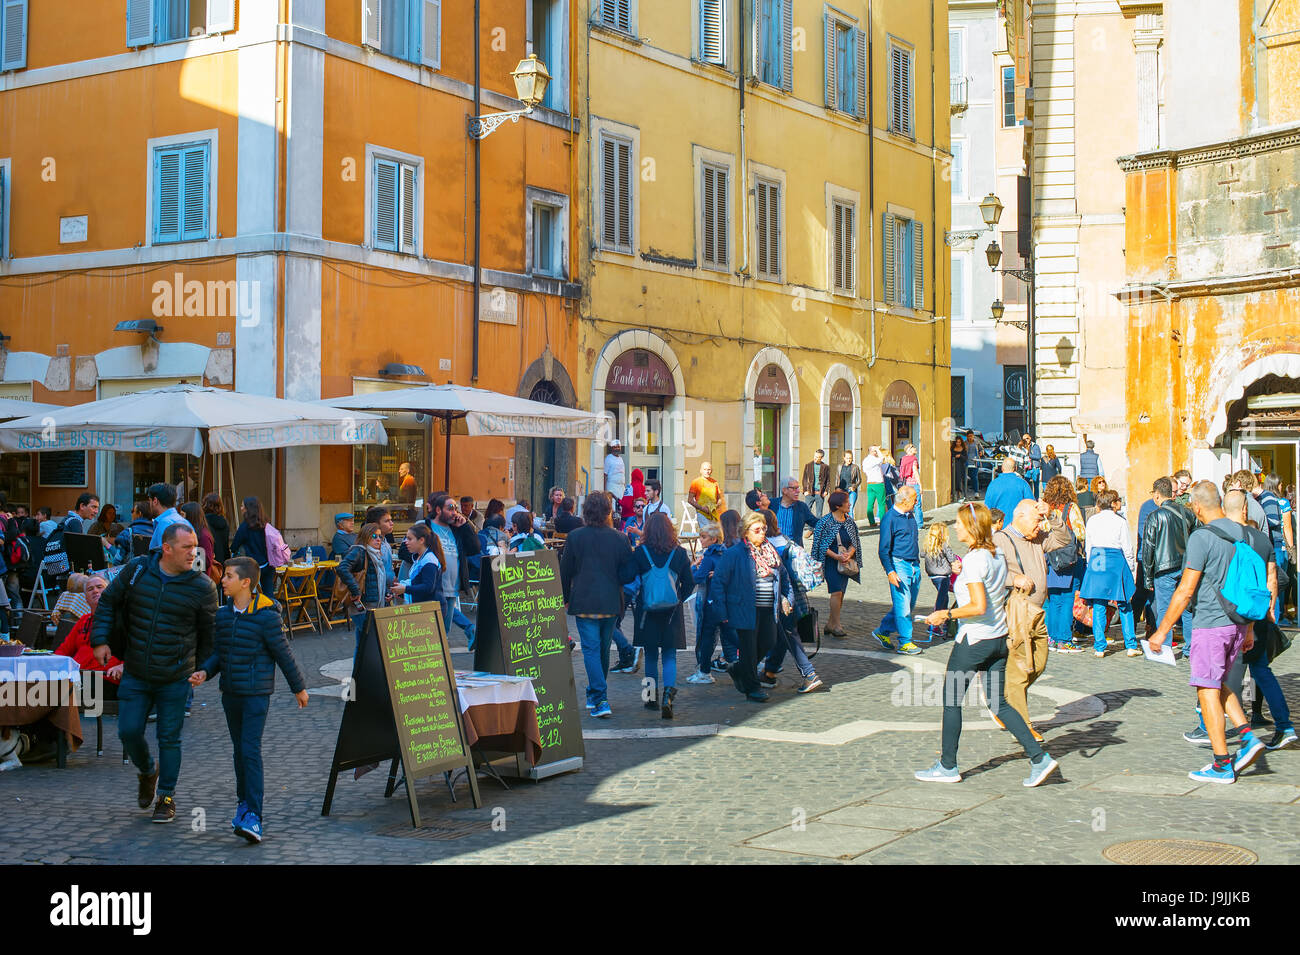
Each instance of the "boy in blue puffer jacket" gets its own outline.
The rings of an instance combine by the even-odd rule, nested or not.
[[[259,564],[250,557],[234,557],[225,562],[221,588],[228,600],[216,613],[212,654],[189,679],[196,686],[220,671],[222,700],[232,741],[238,804],[232,823],[233,832],[254,844],[262,841],[263,770],[260,744],[274,687],[274,674],[277,663],[302,709],[308,702],[304,676],[286,639],[277,603],[256,590],[260,574]]]
[[[687,678],[687,684],[710,684],[716,682],[711,671],[726,672],[726,666],[738,660],[738,639],[731,627],[719,621],[721,614],[710,608],[707,597],[709,581],[718,561],[726,550],[713,527],[700,526],[700,555],[693,564],[693,578],[698,587],[695,605],[697,624],[697,641],[696,645],[697,671]],[[723,654],[715,666],[712,660],[716,631],[720,631]]]

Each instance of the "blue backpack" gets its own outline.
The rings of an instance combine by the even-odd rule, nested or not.
[[[641,587],[642,607],[644,611],[672,611],[679,605],[677,586],[678,582],[677,574],[670,569],[673,552],[669,551],[664,557],[664,562],[662,566],[656,564],[653,554],[647,549],[646,555],[650,563],[650,569],[641,575]]]
[[[1220,605],[1230,620],[1237,624],[1246,624],[1265,619],[1271,604],[1270,594],[1267,588],[1266,564],[1245,540],[1236,540],[1219,528],[1207,525],[1206,529],[1233,547],[1234,553],[1218,597]]]

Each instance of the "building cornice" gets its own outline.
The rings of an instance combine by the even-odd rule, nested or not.
[[[1123,303],[1134,306],[1161,299],[1167,302],[1188,298],[1252,293],[1282,288],[1300,287],[1300,269],[1280,269],[1242,275],[1215,277],[1203,277],[1159,283],[1134,283],[1125,286],[1113,294]]]
[[[1133,154],[1121,157],[1117,161],[1124,172],[1140,171],[1157,168],[1180,167],[1204,164],[1239,158],[1300,146],[1300,124],[1279,128],[1223,142],[1176,150],[1172,149]]]

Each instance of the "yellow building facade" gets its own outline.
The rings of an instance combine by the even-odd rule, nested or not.
[[[628,467],[659,478],[675,509],[703,461],[709,461],[733,508],[755,484],[772,494],[822,448],[833,465],[847,449],[859,462],[868,447],[880,444],[898,455],[909,441],[920,446],[925,506],[948,499],[949,479],[946,421],[949,413],[949,94],[946,3],[905,0],[857,0],[831,5],[809,0],[694,0],[670,3],[582,0],[575,91],[580,113],[577,256],[583,283],[578,336],[578,394],[588,408],[614,412]],[[585,458],[587,487],[603,488],[605,446],[592,443]]]

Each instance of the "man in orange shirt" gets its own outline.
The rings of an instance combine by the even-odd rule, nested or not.
[[[400,480],[399,491],[399,501],[405,504],[414,504],[417,494],[417,482],[411,474],[409,462],[402,462],[399,466],[398,476]]]
[[[691,483],[687,494],[691,504],[706,520],[716,523],[726,508],[725,500],[719,484],[712,476],[711,462],[703,461],[700,468],[700,476]]]

